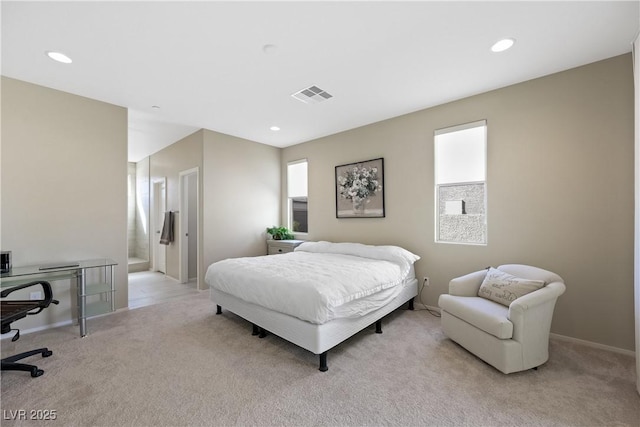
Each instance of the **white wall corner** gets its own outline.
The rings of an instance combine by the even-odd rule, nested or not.
[[[636,388],[640,395],[640,116],[640,32],[636,37],[632,47],[635,91],[635,178],[635,211],[634,267],[635,313],[635,335],[636,357]]]

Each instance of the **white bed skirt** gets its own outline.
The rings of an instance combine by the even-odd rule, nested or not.
[[[315,354],[322,354],[353,335],[379,320],[413,298],[417,295],[417,279],[413,278],[404,282],[402,291],[390,302],[386,305],[361,317],[355,318],[338,318],[322,324],[316,324],[301,320],[292,316],[273,311],[255,304],[246,302],[236,297],[213,288],[210,289],[210,298],[215,304],[236,314],[256,325]]]

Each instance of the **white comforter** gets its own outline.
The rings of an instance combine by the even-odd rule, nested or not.
[[[394,292],[390,289],[402,283],[409,273],[411,266],[419,257],[401,248],[392,246],[372,246],[349,243],[305,242],[292,253],[278,255],[229,259],[214,263],[207,270],[205,280],[211,287],[246,301],[314,323],[321,324],[344,314],[339,311],[344,305],[378,293],[386,298]],[[378,307],[368,304],[359,306],[359,316]]]

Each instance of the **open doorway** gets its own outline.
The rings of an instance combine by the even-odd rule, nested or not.
[[[151,228],[153,231],[151,234],[151,249],[152,255],[151,270],[163,273],[166,273],[166,246],[160,243],[160,239],[164,222],[164,216],[167,208],[166,199],[166,177],[154,179],[152,182],[151,202],[152,206],[151,213]]]
[[[128,279],[129,287],[128,305],[130,309],[142,307],[197,293],[196,282],[187,281],[191,277],[197,277],[197,270],[189,275],[188,269],[186,284],[167,274],[167,270],[175,271],[175,267],[168,266],[168,246],[160,243],[164,222],[165,214],[168,209],[168,177],[153,177],[148,181],[149,195],[149,261],[148,268],[144,271],[130,272]],[[192,203],[187,203],[184,208],[174,212],[176,221],[174,225],[175,237],[174,244],[181,244],[179,237],[184,228],[180,225],[181,213],[190,216],[188,212],[192,211],[197,216],[197,204],[193,207]],[[187,174],[185,184],[180,177],[180,184],[185,186],[185,195],[190,198],[189,194],[193,194],[197,203],[197,173],[195,184],[191,177]],[[197,245],[197,229],[193,232],[187,228],[187,233],[193,233],[193,241]],[[197,263],[197,255],[189,256]],[[179,190],[180,195],[184,190]]]
[[[198,238],[199,232],[198,228],[199,220],[198,216],[199,196],[198,181],[199,183],[199,169],[196,167],[179,173],[179,197],[180,209],[179,220],[180,224],[179,228],[180,232],[178,237],[179,251],[179,281],[182,283],[192,282],[197,284],[198,278]]]
[[[149,159],[148,158],[136,163],[132,162],[128,162],[128,273],[134,272],[148,271],[150,267],[149,250]]]

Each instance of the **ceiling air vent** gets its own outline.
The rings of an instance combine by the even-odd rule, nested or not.
[[[318,103],[326,100],[332,98],[332,95],[316,86],[311,86],[301,90],[291,95],[293,97],[298,100],[309,104]]]

